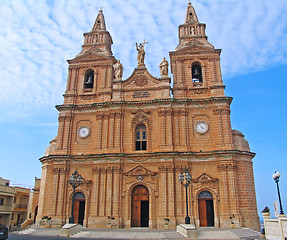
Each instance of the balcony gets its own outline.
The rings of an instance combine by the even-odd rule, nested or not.
[[[15,204],[14,206],[14,210],[17,210],[15,209],[20,210],[27,210],[28,205],[26,204]]]
[[[12,212],[12,206],[10,205],[0,205],[0,214],[6,214],[4,213],[8,214]]]

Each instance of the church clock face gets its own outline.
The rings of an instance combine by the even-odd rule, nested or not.
[[[197,122],[194,126],[194,130],[199,134],[204,134],[208,131],[209,127],[207,123],[203,121],[201,121]]]
[[[83,126],[79,128],[78,131],[78,136],[81,138],[87,138],[89,136],[90,132],[90,128],[86,126]]]

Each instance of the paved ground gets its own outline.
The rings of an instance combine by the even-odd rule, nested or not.
[[[73,238],[76,239],[114,239],[112,240],[119,239],[186,239],[174,230],[153,229],[143,228],[119,229],[104,229],[82,228],[84,229],[80,232],[71,236],[69,239]],[[208,239],[213,240],[234,239],[260,239],[260,234],[252,230],[246,228],[234,229],[227,229],[205,228],[199,228],[198,231],[198,239],[202,240],[206,240]],[[54,228],[31,228],[26,230],[12,233],[10,234],[11,240],[14,239],[32,240],[41,239],[53,240],[56,239],[67,239],[69,238],[58,237],[59,231],[61,230]]]

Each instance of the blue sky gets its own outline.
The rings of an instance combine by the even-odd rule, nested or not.
[[[158,66],[164,56],[169,60],[169,51],[174,50],[178,43],[178,26],[184,22],[185,12],[188,1],[168,0],[147,0],[143,1],[125,0],[94,1],[90,0],[61,0],[57,1],[17,0],[0,0],[0,107],[1,161],[0,176],[11,180],[11,184],[23,184],[28,187],[33,187],[34,177],[41,177],[41,165],[38,159],[43,156],[46,147],[57,134],[58,114],[54,106],[62,103],[66,84],[68,66],[66,60],[74,58],[81,50],[83,42],[83,33],[90,31],[100,8],[103,8],[107,28],[113,39],[113,52],[116,58],[121,60],[124,67],[124,79],[130,76],[137,64],[135,42],[140,42],[146,39],[149,43],[146,47],[146,65],[151,74],[160,77]],[[191,2],[195,8],[200,22],[207,24],[206,32],[209,42],[217,48],[222,49],[221,60],[223,80],[226,85],[226,95],[234,98],[231,107],[232,128],[243,132],[250,145],[252,151],[257,153],[254,159],[254,170],[258,207],[260,211],[267,205],[273,210],[273,201],[277,199],[276,185],[271,177],[275,170],[281,172],[280,184],[284,209],[287,211],[287,163],[287,114],[286,95],[287,85],[286,81],[287,71],[287,7],[286,0],[271,1],[267,0],[199,0]]]

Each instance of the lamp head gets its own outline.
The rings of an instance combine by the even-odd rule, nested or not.
[[[183,183],[184,179],[183,173],[180,173],[180,174],[178,178],[181,183]]]
[[[281,176],[280,172],[274,171],[276,172],[272,175],[273,179],[276,179],[280,177]]]

